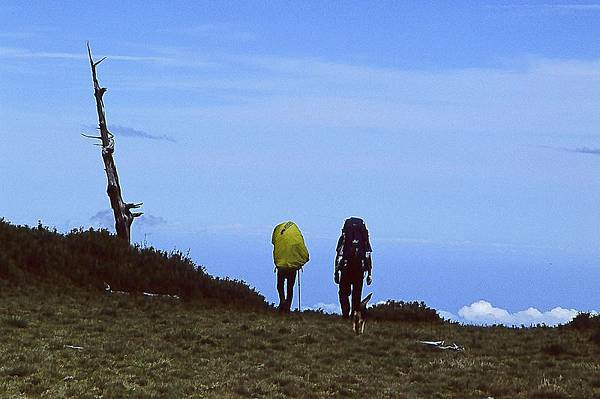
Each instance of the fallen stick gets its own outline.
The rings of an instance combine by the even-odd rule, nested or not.
[[[142,295],[152,297],[165,297],[173,299],[179,299],[181,298],[177,295],[165,294],[151,293],[147,292],[143,292]],[[116,291],[112,290],[109,284],[105,282],[104,283],[105,287],[105,291],[108,293],[112,293],[119,294],[128,295],[131,293],[127,292],[121,291]]]
[[[113,293],[120,294],[128,295],[129,294],[128,292],[120,291],[115,291],[111,289],[110,285],[105,282],[104,281],[105,287],[105,291],[109,293]]]
[[[145,292],[141,293],[145,296],[156,297],[166,297],[175,299],[179,299],[179,297],[178,295],[162,294],[152,293]]]
[[[64,348],[79,350],[84,350],[84,348],[79,346],[69,345],[64,345]]]
[[[443,340],[441,341],[418,341],[419,343],[433,347],[438,349],[447,350],[459,351],[463,351],[466,349],[463,347],[459,346],[455,343],[449,344],[450,345],[445,345],[445,341]]]

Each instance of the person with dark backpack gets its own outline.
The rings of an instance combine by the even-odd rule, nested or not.
[[[345,220],[340,237],[337,243],[334,276],[335,283],[339,285],[339,297],[343,318],[349,318],[351,311],[358,310],[360,306],[363,283],[365,272],[367,273],[367,285],[372,284],[372,262],[371,255],[372,249],[369,238],[369,233],[363,220],[356,217],[352,217]],[[349,299],[351,295],[351,304]]]

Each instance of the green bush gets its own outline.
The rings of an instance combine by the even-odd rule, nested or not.
[[[566,326],[573,328],[577,330],[588,330],[593,328],[600,329],[600,315],[593,315],[589,313],[583,312],[574,317]]]
[[[146,292],[177,295],[185,299],[206,299],[217,303],[240,306],[247,308],[264,308],[268,306],[264,297],[241,281],[228,279],[215,278],[206,273],[204,268],[195,264],[190,258],[178,251],[165,252],[151,247],[132,246],[105,230],[83,229],[75,229],[65,235],[50,230],[40,224],[34,228],[26,226],[14,226],[0,218],[0,279],[6,279],[18,284],[29,284],[39,280],[56,285],[73,284],[77,286],[99,290],[104,289],[106,282],[114,290],[137,293]]]
[[[389,300],[384,303],[375,305],[369,308],[369,317],[378,320],[412,322],[427,322],[440,323],[443,321],[434,309],[430,308],[423,302],[407,302],[401,301]]]

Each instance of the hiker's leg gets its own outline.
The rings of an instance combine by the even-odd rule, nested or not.
[[[293,293],[296,277],[297,270],[289,270],[286,277],[287,281],[287,287],[286,306],[286,310],[289,312],[291,309],[293,297]]]
[[[350,316],[350,305],[349,296],[351,292],[351,282],[349,276],[347,272],[342,272],[341,274],[339,286],[339,296],[340,304],[342,312],[342,316],[346,318]]]
[[[360,272],[353,276],[352,287],[352,312],[359,310],[360,306],[362,291],[363,284],[364,272]]]
[[[285,275],[283,271],[279,269],[277,269],[277,288],[279,299],[279,304],[278,308],[281,310],[284,308],[285,304],[285,298],[284,287]]]

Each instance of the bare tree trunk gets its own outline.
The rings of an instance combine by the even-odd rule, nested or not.
[[[142,212],[131,212],[131,210],[141,207],[142,203],[125,203],[122,198],[120,186],[116,167],[113,157],[115,142],[113,134],[108,130],[107,126],[103,100],[103,96],[107,89],[100,86],[97,77],[96,70],[96,66],[102,62],[106,57],[105,57],[94,63],[89,43],[87,45],[90,64],[92,73],[99,125],[100,136],[84,136],[101,140],[102,151],[102,155],[108,182],[107,191],[113,211],[115,219],[115,228],[118,236],[130,243],[130,229],[134,218],[142,215]]]

